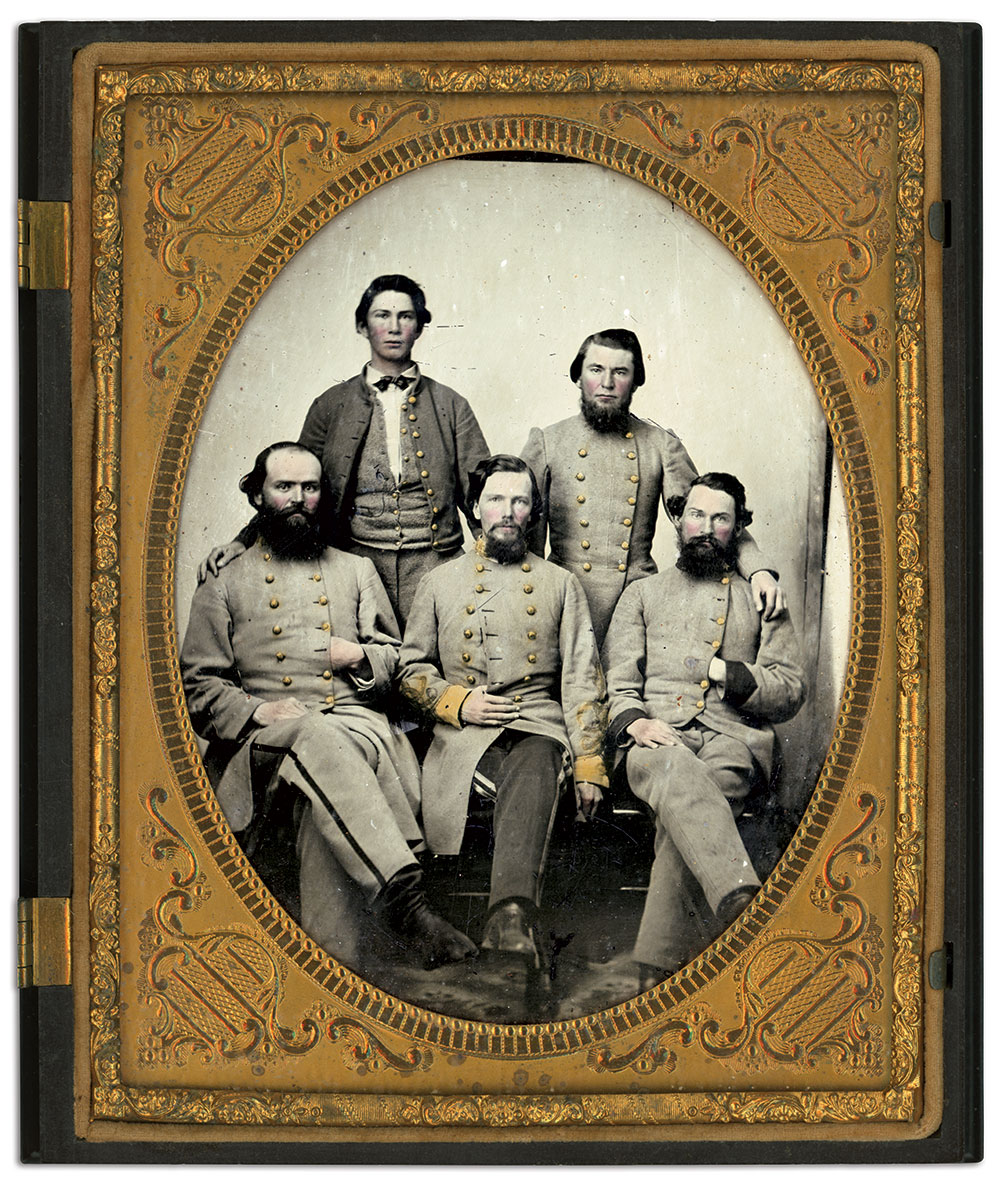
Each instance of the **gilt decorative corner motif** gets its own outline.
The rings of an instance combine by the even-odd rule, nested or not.
[[[921,62],[828,60],[805,54],[783,60],[583,61],[323,60],[320,52],[301,62],[188,60],[157,68],[110,63],[97,68],[92,133],[89,335],[94,396],[90,529],[89,986],[89,1122],[225,1123],[356,1135],[371,1127],[464,1134],[533,1128],[606,1137],[627,1126],[658,1135],[703,1125],[919,1123],[926,1087],[922,1072],[929,713],[928,441],[924,271],[925,77]],[[466,1019],[388,994],[321,949],[280,906],[247,862],[211,789],[182,693],[174,592],[184,486],[207,404],[237,338],[280,275],[328,226],[352,219],[358,202],[439,161],[503,159],[559,159],[609,169],[687,214],[728,251],[786,329],[823,417],[846,511],[851,605],[837,720],[799,821],[757,900],[730,929],[660,987],[572,1018],[518,1024]]]

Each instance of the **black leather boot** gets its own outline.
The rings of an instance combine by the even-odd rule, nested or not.
[[[481,945],[482,949],[523,956],[536,968],[542,968],[541,950],[528,913],[533,913],[534,905],[526,905],[511,899],[492,909],[488,918]]]
[[[430,969],[449,963],[458,962],[475,955],[478,951],[471,940],[432,910],[426,899],[422,886],[422,872],[419,866],[413,865],[403,869],[393,876],[377,898],[374,907],[379,921],[398,945],[415,958],[424,969]]]
[[[754,899],[760,890],[759,886],[741,887],[727,894],[720,903],[716,912],[716,918],[722,932],[727,929],[742,913]]]

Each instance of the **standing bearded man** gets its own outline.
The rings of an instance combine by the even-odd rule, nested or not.
[[[775,758],[775,723],[790,719],[802,705],[807,689],[797,638],[787,612],[762,617],[749,585],[736,569],[739,533],[752,521],[741,482],[725,472],[696,476],[686,495],[673,496],[668,509],[677,526],[679,553],[675,567],[630,585],[618,603],[605,644],[611,719],[608,740],[618,746],[632,792],[648,804],[656,817],[655,856],[634,956],[640,967],[640,989],[648,989],[684,965],[735,920],[759,890],[760,882],[734,822],[752,788],[770,782]]]
[[[471,941],[428,908],[414,851],[424,847],[417,819],[420,772],[406,738],[393,731],[377,703],[391,688],[398,660],[399,634],[386,594],[370,562],[324,545],[318,530],[321,482],[320,459],[297,443],[280,442],[263,450],[239,486],[256,512],[257,540],[222,571],[196,588],[181,656],[182,675],[193,727],[209,744],[204,763],[228,822],[250,851],[265,824],[263,807],[281,797],[297,798],[301,816],[297,842],[303,927],[322,943],[339,905],[330,903],[331,856],[362,894],[379,923],[408,958],[428,968],[475,954]]]
[[[527,551],[527,533],[539,512],[540,499],[534,477],[522,459],[501,454],[484,461],[469,478],[475,517],[483,529],[474,551],[433,571],[423,579],[411,608],[401,658],[400,686],[405,697],[434,719],[434,736],[423,767],[423,825],[429,849],[438,854],[460,853],[473,782],[492,789],[494,846],[488,915],[481,948],[524,954],[537,966],[542,962],[535,930],[547,845],[563,780],[573,781],[579,811],[589,816],[601,800],[607,780],[601,755],[606,717],[605,689],[585,596],[575,576]]]
[[[570,368],[570,378],[581,391],[580,413],[543,429],[532,428],[522,456],[536,476],[542,493],[543,511],[529,541],[532,549],[541,556],[548,532],[549,559],[577,575],[586,593],[599,646],[603,640],[619,597],[629,583],[657,571],[651,552],[659,505],[686,491],[697,471],[678,436],[630,413],[633,394],[646,380],[642,352],[637,336],[628,329],[608,329],[585,338]],[[739,571],[751,581],[756,603],[767,619],[785,609],[785,597],[752,538],[744,532],[739,541]]]

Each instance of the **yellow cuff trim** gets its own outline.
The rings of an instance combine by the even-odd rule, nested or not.
[[[600,755],[578,756],[574,762],[574,776],[576,780],[591,783],[605,787],[609,787],[609,781],[607,776],[603,759]]]
[[[471,691],[458,685],[450,685],[445,691],[434,707],[434,715],[440,720],[456,727],[462,726],[459,716],[461,707]]]

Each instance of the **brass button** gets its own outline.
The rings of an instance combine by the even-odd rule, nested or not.
[[[402,457],[404,462],[409,462],[410,460],[410,455],[406,455]]]
[[[716,619],[716,623],[722,626],[725,622],[725,618],[720,616]]]
[[[282,677],[282,684],[289,687],[292,683],[292,678],[288,676]]]
[[[534,664],[537,660],[537,656],[533,653],[529,653],[527,659],[529,664]]]
[[[629,546],[629,542],[624,540],[621,544],[621,548],[624,550],[628,550]]]
[[[401,411],[406,411],[407,405],[405,401],[400,407],[401,407]]]
[[[536,612],[536,607],[530,604],[526,609],[527,615],[534,615]]]
[[[275,654],[276,658],[279,662],[285,660],[285,654],[280,651]]]
[[[433,523],[432,522],[431,527],[432,532],[436,532],[438,528],[438,527],[437,523]],[[434,544],[438,543],[435,540]]]
[[[267,561],[271,560],[271,554],[267,552],[263,553],[263,558],[266,562]]]
[[[415,422],[417,419],[415,414],[411,413],[408,416],[408,420],[411,422]]]
[[[399,497],[400,497],[400,493],[397,489],[392,492],[392,498],[393,498],[398,501]]]
[[[627,498],[627,503],[634,506],[636,503],[636,498],[632,496]]]
[[[425,478],[429,477],[429,472],[426,470],[421,470],[421,477]]]
[[[433,507],[432,508],[432,512],[435,516],[439,513],[440,509],[436,506],[435,506]]]
[[[525,675],[523,679],[523,682],[528,683],[532,680],[530,675]]]
[[[537,631],[532,629],[527,632],[527,639],[533,640],[537,638]]]
[[[709,686],[709,681],[703,679],[700,683],[700,687],[703,689],[707,689]]]
[[[329,680],[332,679],[332,672],[329,670],[324,670],[322,675],[325,680]]]
[[[480,573],[484,572],[485,567],[483,563],[476,563],[475,570]]]
[[[407,432],[408,431],[404,428],[403,427],[400,431],[400,432],[402,436],[406,436]]]
[[[429,496],[433,496],[434,492],[433,493],[433,489],[428,488],[427,491],[427,495]]]
[[[470,629],[465,629],[463,634],[466,639],[471,639],[473,635],[473,631]]]
[[[519,703],[523,700],[521,695],[514,695],[513,700],[515,703]]]
[[[625,438],[627,439],[631,439],[635,436],[634,435],[632,431],[627,431],[625,434]]]
[[[474,614],[476,609],[474,605],[467,605],[466,609],[466,613],[470,615]]]
[[[638,475],[633,474],[628,478],[633,484],[638,482]]]
[[[413,438],[418,439],[421,437],[420,432],[416,430],[415,429],[412,433]]]
[[[398,508],[394,508],[393,511],[393,515],[397,517],[401,516],[400,515],[400,511]],[[397,530],[401,532],[401,529]]]
[[[325,703],[330,705],[335,704],[336,699],[334,695],[327,695],[325,698]]]
[[[322,580],[322,576],[318,573],[314,573],[312,577],[312,581],[318,582]]]
[[[282,631],[282,627],[275,625],[272,629],[272,634],[276,636],[280,635]]]
[[[696,703],[696,707],[700,709],[705,707],[704,706],[704,701],[700,700],[699,699]]]
[[[585,474],[581,472],[577,472],[575,477],[579,481],[584,481],[585,477]]]
[[[582,504],[586,502],[586,497],[583,495],[579,495],[575,498],[578,504]]]
[[[326,631],[330,631],[330,622],[323,622],[321,625],[320,630]]]
[[[416,403],[416,399],[418,399],[414,396],[412,395],[408,397],[408,403],[412,405]]]
[[[328,605],[329,600],[326,595],[321,595],[318,600],[319,605],[324,606]]]
[[[636,458],[636,454],[634,451],[630,451],[626,454],[628,459],[633,460]]]
[[[585,571],[589,572],[592,568],[591,562],[585,562],[582,567]]]
[[[476,585],[475,589],[478,594],[484,592],[484,585],[480,583]]]
[[[275,579],[275,575],[270,573],[265,576],[265,583],[273,583]]]
[[[529,594],[533,592],[533,585],[529,584],[525,584],[523,587],[524,593]]]
[[[624,526],[629,527],[632,525],[632,518],[626,517],[623,521]]]
[[[590,549],[590,541],[585,539],[581,541],[581,547],[584,549]]]
[[[280,604],[278,598],[273,598],[269,601],[269,605],[272,609],[276,609]]]
[[[465,651],[462,655],[463,662],[468,663],[471,661],[471,655]]]
[[[714,640],[711,645],[713,649],[718,649],[720,646],[720,641],[718,640]]]
[[[578,452],[580,457],[586,457],[588,453],[587,448],[580,448]]]
[[[728,576],[724,576],[721,580],[721,584],[725,585],[729,584],[730,580]]]
[[[422,458],[424,457],[424,453],[423,451],[418,449],[416,452],[416,457],[418,458]]]
[[[581,527],[589,527],[589,520],[583,517],[579,522]]]
[[[528,573],[531,571],[531,563],[524,562],[521,567],[523,572]]]
[[[474,686],[476,680],[475,675],[469,674],[466,679],[467,683]]]
[[[625,563],[619,563],[618,568],[619,571],[622,572],[626,571],[627,567]]]

